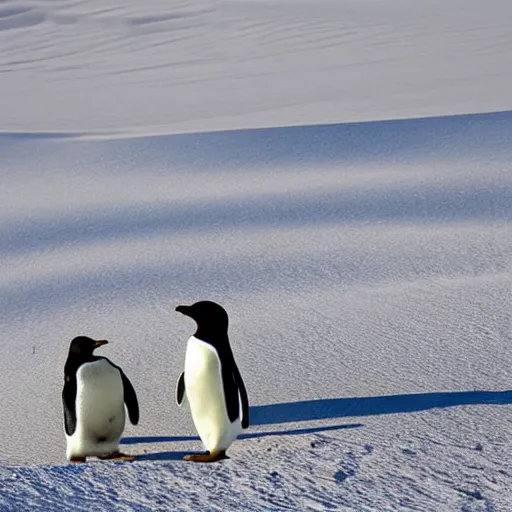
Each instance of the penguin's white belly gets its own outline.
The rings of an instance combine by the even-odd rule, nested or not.
[[[188,342],[185,361],[185,387],[194,424],[203,443],[208,451],[215,452],[226,450],[241,432],[241,426],[239,418],[231,423],[228,416],[223,387],[220,362],[216,350],[210,345],[192,336]]]
[[[122,379],[119,370],[111,365],[107,360],[100,360],[84,364],[77,370],[76,423],[76,429],[72,436],[67,436],[67,455],[68,459],[73,456],[84,456],[107,455],[117,450],[120,438],[124,429],[125,422],[124,393]]]

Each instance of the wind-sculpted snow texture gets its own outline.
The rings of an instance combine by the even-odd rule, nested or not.
[[[455,13],[461,2],[332,2],[230,1],[146,3],[84,2],[47,1],[0,4],[0,364],[0,510],[130,510],[137,511],[196,510],[485,511],[512,511],[512,145],[512,106],[501,90],[510,83],[510,4],[494,1],[476,17],[477,2],[466,1],[456,24]],[[211,465],[184,463],[182,455],[203,449],[187,412],[175,406],[174,391],[194,323],[174,312],[175,306],[204,299],[220,302],[230,314],[230,341],[251,402],[251,427],[229,450],[230,459]],[[81,334],[110,341],[97,351],[121,365],[139,393],[141,423],[126,426],[122,450],[137,455],[133,464],[92,461],[77,467],[66,463],[61,397],[64,364],[70,339]],[[371,78],[372,91],[356,87],[365,76]]]
[[[0,129],[23,131],[98,131],[142,134],[290,125],[414,117],[512,109],[510,86],[512,78],[512,37],[509,0],[488,0],[483,9],[481,0],[196,0],[48,0],[11,0],[0,3]]]

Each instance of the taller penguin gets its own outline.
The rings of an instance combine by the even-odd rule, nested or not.
[[[122,370],[106,358],[93,355],[95,349],[108,343],[105,339],[97,341],[81,335],[71,341],[68,357],[64,367],[65,381],[62,396],[63,401],[65,430],[67,442],[66,458],[72,462],[85,462],[87,456],[95,456],[104,460],[134,460],[132,456],[125,455],[119,452],[119,443],[125,424],[125,413],[124,404],[126,404],[131,423],[137,425],[139,418],[139,408],[136,393],[131,383]]]
[[[186,351],[184,372],[179,376],[176,393],[178,406],[182,404],[186,392],[195,428],[209,453],[188,455],[185,460],[200,462],[213,462],[226,458],[226,450],[238,436],[249,424],[249,407],[246,389],[232,352],[228,336],[228,314],[219,304],[208,301],[202,301],[189,306],[178,305],[177,311],[195,320],[197,327],[196,332],[189,338]]]

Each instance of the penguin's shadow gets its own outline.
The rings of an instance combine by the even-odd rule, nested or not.
[[[195,452],[188,451],[190,452],[173,451],[175,452],[167,452],[147,453],[136,455],[135,458],[136,461],[160,461],[179,460],[183,460],[184,456]]]
[[[251,407],[250,412],[251,426],[311,421],[340,418],[418,412],[438,408],[445,408],[459,406],[492,405],[503,405],[512,404],[512,390],[504,391],[469,391],[424,393],[369,397],[323,399],[281,403]],[[331,425],[308,428],[273,431],[251,432],[243,434],[238,439],[249,439],[273,436],[299,435],[363,427],[359,422],[353,424]],[[200,441],[197,436],[155,437],[130,437],[122,439],[121,444],[161,443],[166,442]],[[164,452],[138,456],[137,460],[171,460],[182,459],[185,453],[181,452]]]
[[[378,415],[417,412],[437,408],[445,408],[459,406],[490,405],[503,405],[512,404],[512,390],[500,391],[492,391],[477,390],[473,391],[442,392],[406,394],[383,396],[310,400],[297,402],[282,403],[252,407],[250,411],[251,425],[260,425],[350,417],[360,417]]]
[[[313,433],[346,429],[358,428],[364,426],[361,424],[343,424],[290,430],[270,431],[247,433],[241,434],[237,439],[252,439],[272,436],[301,435]],[[141,444],[166,443],[190,441],[195,441],[200,442],[200,438],[196,436],[150,436],[148,437],[126,437],[121,440],[121,444],[129,445],[134,444]],[[186,452],[178,451],[173,452],[160,452],[136,455],[136,460],[143,461],[182,460],[185,455],[195,453],[191,451]]]

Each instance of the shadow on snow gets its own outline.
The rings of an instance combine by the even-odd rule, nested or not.
[[[437,408],[474,405],[501,405],[512,404],[512,390],[505,391],[479,391],[445,392],[410,394],[370,397],[327,399],[282,403],[250,407],[251,426],[351,417],[359,417],[386,414],[393,414],[417,412]],[[238,439],[250,439],[273,436],[300,435],[363,427],[362,423],[324,426],[289,430],[253,432],[240,435]],[[151,436],[149,437],[128,437],[121,440],[124,445],[180,442],[187,441],[200,441],[198,436]],[[137,456],[137,460],[181,460],[186,453],[181,451],[144,454]]]
[[[324,399],[283,403],[251,407],[251,425],[259,425],[349,417],[359,417],[386,414],[408,413],[422,411],[437,408],[471,405],[497,405],[512,404],[512,390],[506,391],[478,391],[444,392],[394,395],[388,396]]]
[[[241,434],[237,439],[249,439],[274,436],[295,435],[301,435],[320,432],[347,429],[363,427],[363,424],[345,424],[343,425],[324,426],[318,427],[297,429],[291,430],[269,431],[257,432]],[[150,436],[146,437],[143,436],[139,437],[126,437],[121,440],[121,444],[129,445],[130,444],[163,443],[193,441],[200,441],[199,436]]]
[[[300,435],[313,433],[356,428],[362,427],[362,424],[346,424],[342,425],[324,426],[320,427],[289,430],[258,432],[242,434],[237,438],[241,440],[273,436],[296,435]],[[152,436],[148,437],[129,437],[121,440],[121,444],[125,444],[166,443],[184,441],[200,441],[199,437],[195,436]],[[201,452],[187,451],[188,452],[179,451],[168,451],[166,452],[146,453],[135,456],[137,461],[155,461],[182,460],[185,455]]]
[[[252,167],[274,172],[283,166],[294,168],[324,164],[344,165],[348,162],[364,160],[397,162],[408,156],[414,164],[421,158],[433,159],[445,155],[456,159],[476,157],[493,158],[503,154],[508,162],[510,149],[508,142],[512,133],[512,111],[495,113],[356,123],[243,130],[88,142],[68,142],[57,150],[54,145],[37,145],[38,166],[47,165],[51,170],[59,163],[55,161],[56,150],[62,165],[79,160],[85,168],[97,169],[98,165],[113,169],[113,174],[130,169],[143,177],[149,172],[164,172],[172,181],[174,173],[190,173],[197,169],[215,174],[218,169],[248,173]],[[487,183],[443,184],[428,187],[420,182],[415,188],[407,187],[366,189],[357,193],[340,186],[328,193],[290,196],[287,192],[271,198],[254,196],[243,201],[226,199],[179,206],[175,204],[127,205],[78,213],[71,217],[63,212],[44,218],[38,215],[29,219],[4,223],[0,228],[0,255],[10,255],[93,243],[99,240],[130,238],[159,234],[172,236],[179,232],[285,225],[290,226],[363,220],[455,220],[472,218],[495,219],[510,219],[512,193],[506,181],[496,185],[492,180]],[[65,134],[0,134],[0,153],[13,152],[32,159],[32,151],[26,142],[65,138]]]

